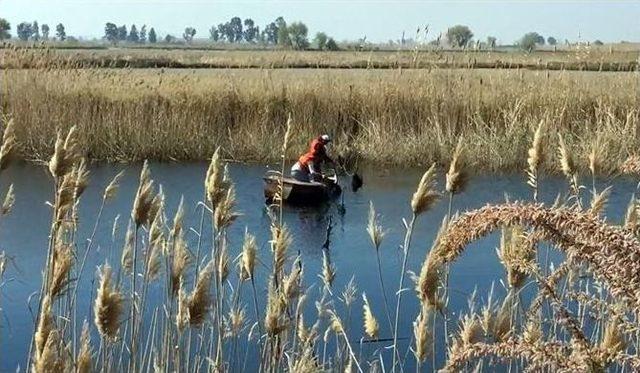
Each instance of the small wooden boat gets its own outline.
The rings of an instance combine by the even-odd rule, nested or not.
[[[286,176],[282,179],[283,187],[283,201],[291,204],[306,205],[316,205],[330,200],[337,197],[341,194],[341,188],[338,184],[337,179],[337,175],[333,175],[320,182],[302,182]],[[267,201],[270,202],[274,201],[275,197],[278,192],[280,183],[281,176],[280,172],[274,171],[269,171],[264,177],[264,194]]]

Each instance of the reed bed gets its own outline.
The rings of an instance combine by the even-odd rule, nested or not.
[[[559,133],[575,155],[576,167],[582,171],[589,169],[588,155],[595,144],[602,145],[593,158],[601,173],[614,169],[640,146],[638,132],[640,120],[640,76],[636,73],[543,72],[520,70],[449,70],[437,69],[401,70],[227,70],[36,69],[32,70],[5,70],[2,74],[0,105],[3,117],[12,117],[15,122],[16,158],[45,160],[53,150],[55,134],[73,124],[78,132],[78,140],[89,159],[114,161],[169,160],[205,160],[220,146],[223,150],[222,158],[240,161],[279,161],[281,140],[289,113],[298,127],[290,139],[288,159],[305,150],[310,137],[329,132],[336,139],[334,152],[344,161],[407,166],[427,166],[433,163],[446,167],[460,137],[464,136],[471,170],[519,171],[527,167],[528,135],[541,124],[545,128],[549,139],[556,139]],[[557,163],[547,159],[541,161],[540,169],[561,171]]]
[[[492,205],[457,215],[449,211],[420,268],[409,268],[406,261],[416,220],[433,217],[431,207],[464,192],[470,157],[463,139],[451,154],[444,191],[434,181],[440,171],[432,165],[419,181],[408,205],[412,213],[405,222],[406,236],[401,244],[404,259],[399,274],[399,289],[393,296],[397,307],[371,303],[352,280],[343,291],[333,287],[339,268],[331,261],[330,226],[323,252],[323,264],[316,283],[306,281],[303,257],[294,255],[295,243],[282,219],[283,201],[264,207],[271,220],[271,239],[264,246],[246,231],[239,257],[229,258],[229,227],[242,217],[235,211],[235,191],[219,149],[214,152],[204,179],[200,227],[185,227],[183,202],[172,218],[165,213],[164,190],[154,185],[153,172],[146,163],[142,169],[118,263],[105,263],[95,271],[95,292],[92,323],[81,319],[76,310],[76,283],[80,277],[93,275],[83,271],[86,254],[96,249],[77,236],[78,210],[89,178],[79,129],[58,133],[48,166],[55,188],[55,199],[51,205],[50,239],[27,366],[34,372],[143,371],[237,371],[247,369],[247,361],[259,371],[315,372],[320,371],[404,371],[411,368],[451,371],[506,369],[513,371],[635,371],[640,370],[638,320],[640,301],[640,239],[638,199],[632,198],[624,223],[616,226],[600,216],[608,194],[581,185],[582,176],[574,165],[578,155],[562,140],[549,139],[548,127],[538,126],[527,135],[529,167],[522,180],[531,186],[531,200]],[[473,294],[469,300],[469,309],[456,316],[448,306],[450,294],[448,274],[471,243],[495,231],[503,232],[497,254],[506,271],[503,291],[489,290],[483,301]],[[543,158],[558,163],[567,177],[567,189],[552,207],[535,201]],[[373,252],[388,244],[380,218],[371,204],[367,227]],[[0,164],[7,165],[17,148],[13,136],[17,122],[10,120],[4,130]],[[103,203],[93,224],[98,227],[103,209],[117,192],[120,174],[104,188]],[[539,253],[549,247],[565,253],[565,261],[552,269]],[[295,131],[293,120],[287,120],[284,145],[278,148],[285,160]],[[621,172],[638,176],[637,155],[625,162]],[[11,212],[15,192],[10,188],[2,209],[2,219]],[[199,236],[196,246],[188,247],[183,235],[190,228]],[[402,297],[418,297],[418,310],[402,306]],[[362,321],[360,330],[347,327],[354,309]],[[149,288],[155,283],[163,290],[160,299],[149,300]],[[541,139],[559,144],[557,153],[538,146]],[[400,331],[398,319],[414,320],[410,331]],[[437,367],[434,356],[444,349],[447,361]],[[386,317],[392,336],[379,335]],[[316,311],[310,320],[304,305],[314,302]],[[536,289],[531,300],[521,297],[524,288]],[[5,275],[5,256],[0,254],[0,276]],[[398,335],[411,335],[408,345],[399,343]]]
[[[512,50],[444,50],[440,47],[420,45],[405,50],[384,50],[320,51],[297,51],[273,49],[267,50],[240,50],[226,49],[211,50],[192,48],[143,48],[121,47],[92,49],[88,48],[59,48],[44,44],[36,45],[21,44],[0,46],[0,67],[9,68],[220,68],[228,69],[245,68],[302,68],[395,69],[399,68],[420,69],[447,68],[500,69],[565,70],[594,71],[637,71],[639,53],[637,45],[585,46],[561,47],[556,50],[544,50],[528,53]]]

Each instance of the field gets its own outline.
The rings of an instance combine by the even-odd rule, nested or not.
[[[538,124],[543,121],[550,135],[544,140],[552,147],[560,133],[575,151],[577,164],[584,169],[588,154],[595,144],[603,148],[598,160],[605,170],[616,167],[638,148],[640,77],[637,73],[608,73],[553,71],[450,69],[386,70],[259,69],[239,70],[103,69],[31,69],[27,70],[5,70],[2,75],[1,112],[17,121],[18,156],[28,159],[44,159],[52,150],[56,129],[77,125],[80,143],[92,160],[131,161],[146,159],[171,160],[205,160],[220,145],[224,150],[224,157],[240,161],[279,160],[279,142],[288,116],[292,115],[296,135],[291,140],[292,156],[303,150],[310,137],[326,132],[336,137],[335,150],[344,160],[403,166],[425,165],[435,161],[443,166],[461,135],[477,169],[506,171],[524,169],[527,139]],[[547,161],[543,167],[557,169],[553,162]]]

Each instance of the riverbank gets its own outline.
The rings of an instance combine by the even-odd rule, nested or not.
[[[346,159],[376,164],[414,166],[436,162],[446,165],[459,138],[463,137],[470,164],[478,171],[519,171],[524,169],[533,131],[542,120],[546,126],[545,169],[557,169],[556,154],[558,134],[562,134],[572,151],[577,164],[584,168],[594,145],[599,145],[598,160],[603,169],[614,168],[640,147],[639,127],[640,79],[637,73],[606,73],[505,70],[241,70],[89,69],[85,70],[5,70],[2,75],[0,103],[5,118],[13,118],[17,126],[18,157],[26,159],[47,159],[51,153],[57,129],[77,125],[81,145],[90,159],[110,161],[135,161],[146,159],[183,161],[208,159],[216,147],[222,146],[225,157],[233,160],[268,162],[277,161],[288,115],[292,116],[294,132],[288,157],[292,159],[307,146],[309,138],[319,133],[331,133],[336,140],[334,152]]]

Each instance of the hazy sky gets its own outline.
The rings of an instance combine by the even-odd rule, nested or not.
[[[15,36],[15,27],[19,22],[36,20],[53,26],[60,22],[66,25],[67,34],[84,37],[99,37],[103,35],[104,23],[110,21],[119,25],[135,23],[139,27],[143,24],[152,25],[161,36],[168,33],[180,36],[185,26],[194,26],[198,32],[196,37],[208,37],[208,29],[212,25],[227,21],[230,17],[252,18],[260,27],[281,15],[289,22],[299,20],[307,24],[310,32],[324,31],[338,40],[355,40],[366,35],[368,40],[377,42],[400,38],[404,29],[408,37],[414,37],[417,26],[430,25],[430,39],[453,24],[468,24],[478,39],[491,35],[496,36],[500,42],[510,43],[528,31],[536,31],[545,36],[553,35],[560,41],[566,39],[577,40],[580,35],[583,40],[617,41],[621,40],[640,41],[640,1],[447,1],[410,1],[300,0],[278,1],[146,0],[0,0],[0,17],[10,20]]]

